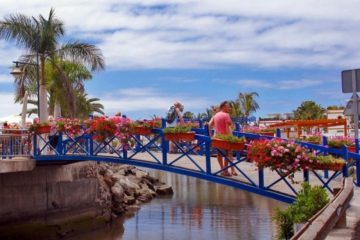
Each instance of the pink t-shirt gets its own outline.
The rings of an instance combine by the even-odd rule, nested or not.
[[[229,134],[229,129],[226,127],[229,126],[232,122],[232,121],[229,114],[221,111],[217,113],[216,113],[213,118],[215,129],[216,133],[221,134],[225,134],[225,135]]]

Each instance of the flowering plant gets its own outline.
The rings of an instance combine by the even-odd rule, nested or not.
[[[302,169],[308,169],[313,160],[309,158],[307,150],[299,145],[292,142],[286,142],[280,139],[273,139],[271,140],[265,139],[261,140],[253,141],[250,144],[248,151],[247,158],[252,161],[255,162],[258,167],[270,167],[272,170],[281,169],[285,171],[292,172]]]
[[[316,143],[320,144],[321,142],[321,135],[307,135],[309,136],[305,136],[304,139],[301,139],[306,142]]]
[[[164,133],[170,134],[183,133],[190,132],[192,127],[191,126],[183,125],[177,125],[179,126],[171,127],[164,128]]]
[[[50,126],[48,122],[41,123],[37,122],[32,124],[31,124],[28,130],[30,131],[28,132],[33,132],[38,133],[41,128],[45,127],[49,127],[48,131],[49,130],[50,132]]]
[[[276,129],[274,128],[260,128],[260,133],[270,132],[271,133],[276,133]]]
[[[226,135],[220,134],[216,134],[215,137],[216,138],[227,141],[231,143],[244,143],[246,142],[246,138],[244,137],[239,137],[232,135]]]
[[[88,122],[89,126],[88,132],[92,134],[93,134],[93,139],[97,141],[104,141],[106,138],[113,137],[117,131],[117,127],[115,123],[110,119],[108,119],[104,117],[99,117]]]
[[[243,128],[243,132],[249,133],[260,134],[265,132],[269,132],[274,133],[276,132],[276,129],[274,128],[262,128],[255,126],[246,126]]]
[[[68,133],[72,135],[78,135],[81,131],[82,121],[78,119],[60,118],[56,120],[56,124],[55,126],[57,131],[64,132]]]
[[[161,119],[159,118],[154,118],[156,119],[148,120],[139,120],[135,121],[130,124],[130,128],[141,127],[148,129],[159,128],[161,127]]]
[[[354,145],[355,140],[354,139],[354,138],[349,137],[337,136],[336,137],[332,137],[328,139],[328,146],[332,148],[342,148],[343,146],[344,145],[349,146]]]

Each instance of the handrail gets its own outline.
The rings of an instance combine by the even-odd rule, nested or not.
[[[325,239],[325,238],[334,227],[334,226],[338,224],[342,224],[346,223],[346,211],[349,205],[354,193],[352,177],[344,178],[343,185],[332,201],[328,204],[307,222],[302,229],[295,234],[290,240]]]

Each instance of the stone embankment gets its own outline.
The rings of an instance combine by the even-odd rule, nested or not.
[[[57,239],[71,236],[103,227],[124,214],[132,213],[140,208],[141,204],[149,201],[158,195],[167,194],[172,194],[172,188],[152,177],[147,172],[132,166],[116,164],[99,164],[92,162],[81,162],[67,165],[47,165],[37,166],[31,171],[0,173],[0,239]]]
[[[148,202],[158,195],[164,195],[173,194],[172,188],[159,181],[159,180],[149,175],[149,173],[133,166],[113,164],[103,164],[99,165],[90,165],[86,167],[86,177],[97,177],[99,185],[97,202],[103,210],[104,214],[111,214],[111,220],[128,212],[132,213],[134,210],[138,210],[140,208],[140,204]]]

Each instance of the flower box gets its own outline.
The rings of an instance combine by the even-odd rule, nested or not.
[[[153,129],[142,126],[136,126],[132,128],[131,131],[132,134],[141,135],[148,136],[146,135],[150,135],[152,134],[152,130]]]
[[[39,126],[35,129],[35,133],[38,134],[43,134],[50,133],[51,129],[51,126]]]
[[[259,134],[261,135],[270,136],[274,137],[274,132],[260,132]]]
[[[348,147],[348,151],[354,153],[356,153],[356,147],[353,145],[349,146]]]
[[[195,132],[187,132],[185,133],[164,133],[165,140],[170,141],[187,141],[189,142],[194,140],[195,138]]]
[[[216,138],[212,138],[212,147],[215,148],[227,150],[239,151],[244,149],[245,143],[243,142],[239,142],[235,143],[220,139]]]
[[[326,170],[337,171],[341,171],[343,169],[344,165],[345,164],[339,163],[323,164],[321,164],[317,163],[319,164],[314,164],[314,166],[312,168],[315,170]]]

